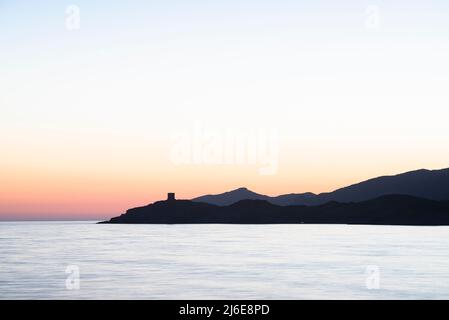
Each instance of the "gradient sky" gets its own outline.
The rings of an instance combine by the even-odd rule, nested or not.
[[[178,198],[189,198],[207,193],[217,193],[243,186],[270,195],[294,192],[325,192],[378,175],[393,174],[421,168],[437,169],[449,166],[449,3],[445,1],[349,1],[238,0],[219,1],[94,1],[0,1],[0,219],[103,218],[119,214],[127,208],[145,204],[165,197],[166,192],[176,192]],[[263,175],[263,159],[224,162],[195,158],[195,147],[202,154],[212,138],[215,147],[224,146],[227,134],[238,140],[255,133],[258,155],[270,146],[268,160],[275,170]],[[67,29],[67,6],[72,4],[80,8],[80,29]],[[175,155],[180,146],[188,148],[192,157],[178,159]]]

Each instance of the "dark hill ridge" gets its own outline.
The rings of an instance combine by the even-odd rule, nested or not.
[[[128,210],[127,213],[102,223],[145,224],[202,224],[206,223],[237,224],[297,224],[301,223],[316,224],[361,224],[384,225],[449,225],[449,202],[424,199],[405,195],[389,195],[370,200],[357,203],[347,203],[331,202],[316,206],[279,206],[264,200],[242,200],[228,206],[220,206],[184,200],[160,201],[150,205]]]
[[[326,193],[318,195],[318,201],[325,202],[331,199],[336,201],[345,202],[351,201],[356,202],[364,201],[385,195],[396,194],[409,195],[417,197],[440,201],[449,200],[449,169],[435,170],[424,170],[424,169],[391,176],[385,176],[372,179],[340,189],[330,193]]]
[[[292,194],[282,195],[274,197],[255,193],[245,188],[241,188],[221,194],[204,196],[193,199],[193,201],[202,202],[223,206],[232,204],[240,200],[249,199],[265,200],[277,205],[287,206],[288,205],[320,205],[332,201],[345,202],[359,202],[384,196],[393,194],[408,195],[421,198],[440,201],[449,200],[449,169],[435,170],[428,170],[422,169],[392,176],[384,176],[372,179],[327,193],[323,193],[318,195],[312,193]]]
[[[192,201],[198,202],[202,202],[209,203],[221,206],[229,205],[237,202],[241,200],[267,200],[271,197],[259,194],[251,191],[246,188],[242,187],[219,195],[207,195],[199,197]]]
[[[168,200],[156,202],[147,206],[131,209],[121,216],[113,218],[105,223],[138,223],[171,224],[222,223],[249,224],[312,223],[345,224],[425,225],[449,225],[449,169],[441,170],[419,170],[393,176],[385,176],[372,179],[327,193],[317,195],[310,193],[284,195],[272,197],[256,193],[244,188],[217,195],[208,195],[191,200],[174,200],[174,194],[169,194]]]
[[[304,201],[304,202],[309,201],[317,196],[313,193],[309,193],[295,194],[296,193],[282,195],[273,197],[256,193],[251,191],[244,187],[242,187],[231,191],[216,195],[207,195],[198,197],[192,200],[196,202],[203,202],[217,205],[224,206],[232,204],[241,200],[265,200],[271,203],[279,205],[290,205],[298,203]]]

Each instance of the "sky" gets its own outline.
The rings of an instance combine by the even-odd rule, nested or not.
[[[256,192],[272,195],[296,192],[326,192],[376,176],[394,174],[422,168],[437,169],[449,167],[449,59],[449,3],[445,1],[380,1],[332,0],[304,1],[282,0],[174,1],[0,1],[0,219],[101,219],[122,213],[128,208],[146,204],[165,198],[167,192],[176,192],[178,198],[186,199],[205,194],[218,193],[245,186]]]

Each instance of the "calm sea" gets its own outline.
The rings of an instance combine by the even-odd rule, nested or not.
[[[92,222],[0,222],[0,299],[248,299],[449,299],[449,227],[346,226],[342,225],[99,225]]]

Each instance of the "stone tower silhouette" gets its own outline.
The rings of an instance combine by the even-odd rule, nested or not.
[[[175,193],[168,193],[167,196],[167,201],[173,201],[177,200],[175,198]]]

